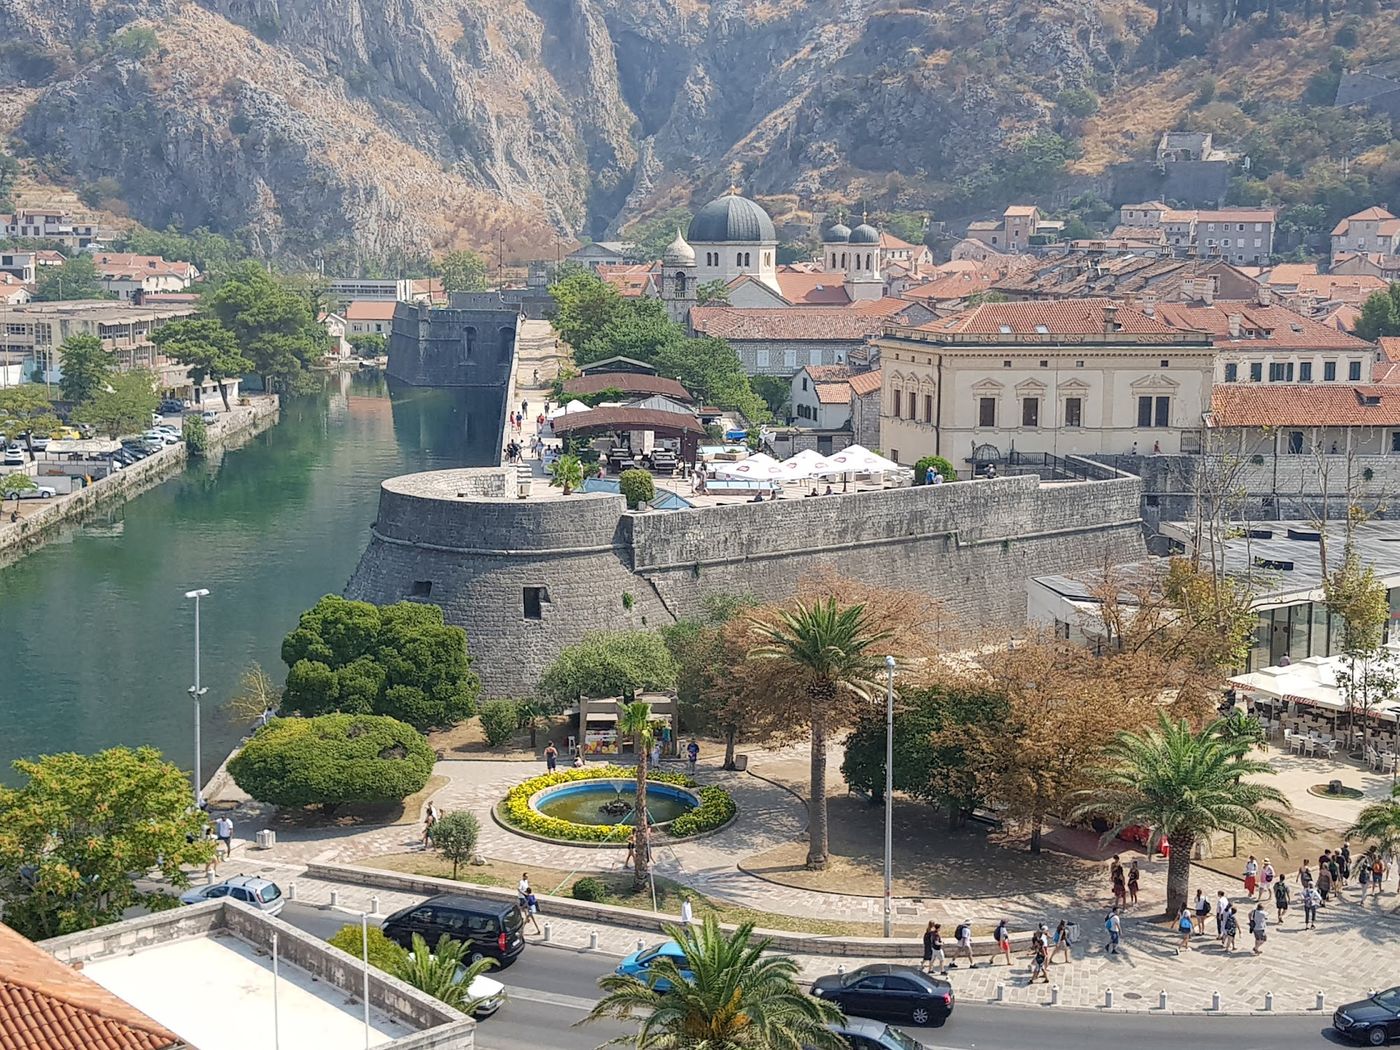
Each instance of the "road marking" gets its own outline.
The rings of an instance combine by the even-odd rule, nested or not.
[[[594,1007],[595,1001],[579,997],[530,989],[517,990],[507,986],[508,1001],[521,1001],[537,1003],[588,1012]]]

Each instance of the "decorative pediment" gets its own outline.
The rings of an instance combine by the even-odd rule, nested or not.
[[[1016,385],[1015,391],[1018,396],[1023,398],[1038,397],[1043,397],[1047,389],[1046,384],[1036,379],[1028,379]]]
[[[972,385],[971,389],[975,393],[987,396],[998,395],[1004,388],[1002,383],[994,379],[989,378],[985,378]]]
[[[1150,390],[1155,391],[1170,391],[1178,389],[1180,384],[1167,375],[1160,373],[1152,373],[1141,377],[1130,384],[1130,388],[1136,391]]]
[[[1057,386],[1057,390],[1061,396],[1075,396],[1088,393],[1090,389],[1089,385],[1084,381],[1078,378],[1074,378],[1060,382]]]

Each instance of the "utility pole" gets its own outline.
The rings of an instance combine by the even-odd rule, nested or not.
[[[894,703],[893,678],[896,663],[893,656],[886,656],[887,686],[885,781],[884,875],[884,938],[892,937],[892,802],[893,780],[892,772],[893,752],[893,725]]]
[[[201,746],[201,698],[207,690],[201,686],[200,671],[200,600],[210,594],[209,589],[196,589],[185,593],[186,599],[193,599],[195,603],[194,664],[194,685],[188,689],[194,701],[195,724],[194,789],[196,807],[203,809],[204,801],[202,795],[203,788]]]

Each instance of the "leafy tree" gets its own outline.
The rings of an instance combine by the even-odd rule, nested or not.
[[[484,291],[487,287],[487,263],[477,252],[469,250],[458,250],[446,254],[437,261],[437,266],[441,273],[445,292],[465,292]]]
[[[209,448],[209,440],[208,427],[200,416],[188,416],[183,419],[182,432],[188,454],[193,457],[205,456]]]
[[[396,973],[407,954],[406,950],[387,936],[380,927],[371,924],[365,929],[358,925],[345,925],[328,940],[329,944],[351,956],[368,962],[371,966],[391,974]],[[365,957],[367,941],[368,958]]]
[[[104,348],[98,336],[87,334],[74,334],[65,339],[59,349],[61,371],[60,390],[64,399],[79,404],[89,401],[106,386],[109,378],[116,370],[113,355]]]
[[[480,682],[472,670],[465,631],[445,623],[441,608],[425,603],[402,602],[380,607],[328,594],[301,616],[297,627],[283,639],[282,658],[289,668],[282,706],[290,712],[313,716],[334,711],[387,715],[419,728],[454,724],[473,715]]]
[[[698,285],[696,289],[696,300],[698,305],[728,305],[730,300],[730,293],[727,285],[723,280],[716,279]]]
[[[192,806],[192,790],[188,777],[151,747],[108,749],[93,755],[59,754],[12,763],[20,783],[15,787],[0,786],[0,898],[6,902],[4,922],[31,939],[42,939],[114,922],[128,909],[162,895],[139,890],[136,880],[155,869],[175,888],[190,885],[185,867],[204,865],[214,850],[203,838],[204,815]]]
[[[1364,841],[1375,842],[1381,854],[1385,856],[1393,856],[1400,851],[1400,785],[1392,785],[1390,800],[1372,803],[1363,808],[1346,834]]]
[[[1324,578],[1324,598],[1330,613],[1341,620],[1342,634],[1340,651],[1347,659],[1347,667],[1338,679],[1338,686],[1346,701],[1350,727],[1354,731],[1358,716],[1364,717],[1371,705],[1382,697],[1391,695],[1396,684],[1394,661],[1387,657],[1381,660],[1378,656],[1390,615],[1387,589],[1370,566],[1362,564],[1355,546],[1348,542],[1341,564]]]
[[[324,355],[328,336],[316,321],[307,299],[279,282],[257,263],[245,262],[234,267],[224,281],[204,299],[203,311],[233,334],[236,346],[253,362],[253,369],[266,380],[293,390],[300,384],[306,369]]]
[[[12,497],[18,500],[20,493],[36,489],[38,486],[28,474],[15,472],[0,477],[0,501]]]
[[[519,714],[515,702],[509,699],[491,699],[481,705],[478,714],[488,746],[494,748],[500,747],[509,742],[519,727]]]
[[[1373,341],[1384,336],[1400,335],[1400,309],[1397,304],[1396,288],[1400,286],[1393,284],[1389,292],[1381,291],[1375,292],[1365,300],[1354,330],[1357,336],[1368,341]]]
[[[1244,779],[1274,772],[1267,763],[1246,757],[1251,744],[1222,735],[1217,724],[1195,732],[1185,720],[1173,721],[1160,712],[1157,728],[1142,733],[1122,732],[1105,748],[1102,762],[1090,768],[1092,785],[1081,791],[1074,818],[1107,815],[1114,824],[1104,836],[1105,843],[1129,826],[1140,825],[1152,828],[1151,848],[1167,836],[1172,846],[1168,867],[1165,915],[1176,916],[1188,901],[1191,858],[1195,845],[1216,830],[1244,830],[1281,842],[1293,832],[1274,808],[1289,810],[1289,800],[1276,788]]]
[[[626,257],[635,262],[649,262],[660,259],[677,234],[688,229],[692,216],[688,209],[677,205],[652,218],[636,223],[625,232],[629,243]]]
[[[651,824],[648,811],[647,790],[650,755],[655,739],[651,705],[642,701],[634,701],[620,706],[618,711],[617,730],[619,736],[631,737],[636,758],[635,827],[640,830],[634,850],[634,891],[639,894],[645,891],[649,883],[651,861],[650,856],[650,836]]]
[[[557,307],[552,324],[566,343],[574,349],[576,356],[624,307],[624,302],[616,288],[603,281],[592,270],[578,270],[557,279],[548,289]]]
[[[308,718],[278,717],[259,729],[228,765],[229,772],[239,787],[257,800],[287,807],[319,805],[327,816],[344,804],[399,801],[423,789],[431,774],[436,754],[419,731],[396,719],[375,715],[331,714]]]
[[[28,384],[0,389],[0,428],[7,439],[12,440],[20,433],[28,433],[27,446],[32,456],[34,450],[32,440],[35,433],[42,435],[53,432],[60,424],[45,386],[38,384]]]
[[[583,470],[581,462],[578,457],[570,454],[560,456],[549,465],[550,486],[561,487],[565,496],[569,495],[583,484]]]
[[[363,333],[347,337],[347,341],[356,355],[361,357],[370,358],[381,356],[385,354],[387,347],[387,341],[384,335],[377,333]]]
[[[791,384],[790,379],[778,376],[762,375],[749,378],[750,386],[754,393],[763,400],[772,417],[780,421],[785,419],[790,415],[791,399]]]
[[[895,211],[887,214],[884,219],[884,227],[896,237],[916,245],[923,243],[930,216],[925,212]]]
[[[43,266],[38,269],[34,299],[39,301],[114,299],[115,295],[104,290],[97,273],[93,257],[87,254],[79,254],[67,259],[61,266]]]
[[[146,26],[131,26],[114,35],[110,43],[114,51],[128,58],[139,60],[156,52],[159,48],[158,38],[153,28]]]
[[[216,381],[226,412],[230,407],[226,380],[253,371],[254,363],[241,353],[235,336],[217,320],[204,318],[172,320],[154,331],[150,339],[168,357],[189,367],[190,376],[195,385],[196,397],[206,378]]]
[[[216,282],[228,275],[247,255],[241,245],[227,237],[211,232],[207,227],[198,227],[186,235],[172,227],[157,232],[137,225],[117,241],[120,250],[137,254],[158,255],[170,260],[189,261]]]
[[[714,917],[708,914],[700,927],[666,927],[664,933],[679,944],[685,958],[681,964],[662,955],[653,962],[644,981],[630,975],[611,974],[598,979],[603,995],[585,1018],[585,1022],[613,1019],[636,1025],[635,1033],[616,1041],[643,1050],[846,1050],[846,1040],[828,1027],[842,1021],[841,1011],[833,1004],[807,994],[800,985],[800,969],[794,958],[769,951],[771,939],[754,937],[754,924],[745,922],[726,935]]]
[[[440,938],[435,950],[431,950],[422,936],[415,933],[412,937],[412,947],[401,961],[394,975],[406,983],[463,1013],[470,1014],[481,1005],[481,1000],[472,998],[469,991],[471,982],[499,963],[489,956],[470,962],[468,942],[456,940],[445,934]]]
[[[685,342],[684,332],[667,314],[665,305],[659,298],[622,299],[622,305],[593,336],[580,346],[574,344],[576,362],[582,365],[616,356],[624,356],[651,363],[658,361],[664,349]]]
[[[1085,88],[1072,87],[1062,90],[1056,97],[1055,102],[1057,112],[1068,118],[1081,119],[1092,115],[1099,110],[1099,98],[1094,92]]]
[[[619,480],[619,490],[625,498],[629,509],[636,510],[643,501],[649,503],[655,499],[655,486],[651,473],[646,469],[635,468],[622,471]]]
[[[155,377],[149,370],[139,369],[112,375],[105,386],[74,411],[73,416],[78,421],[90,424],[113,440],[124,434],[139,432],[147,427],[159,402],[155,389]]]
[[[676,665],[660,636],[650,631],[627,631],[623,632],[595,632],[588,634],[578,643],[564,647],[540,679],[538,690],[544,697],[560,701],[575,701],[581,697],[620,697],[629,702],[642,690],[661,690],[673,688],[676,681]]]
[[[660,374],[677,379],[700,403],[737,410],[751,423],[765,422],[769,417],[767,405],[753,390],[737,354],[725,341],[710,337],[672,339],[661,346],[653,361]]]
[[[453,864],[452,878],[456,880],[460,864],[470,862],[476,851],[480,830],[479,820],[468,810],[458,810],[443,815],[437,819],[429,831],[429,841],[433,849]]]
[[[932,467],[936,473],[942,476],[944,480],[949,482],[957,480],[956,469],[947,459],[939,456],[925,456],[918,460],[914,468],[914,476],[917,484],[923,484],[928,469]]]
[[[17,161],[7,152],[0,150],[0,208],[8,209],[12,206],[11,195],[15,181],[19,173],[19,166]]]

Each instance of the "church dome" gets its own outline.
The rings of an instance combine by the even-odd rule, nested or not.
[[[862,223],[850,232],[849,242],[853,244],[870,244],[875,245],[879,243],[880,237],[878,230],[866,223]]]
[[[822,237],[823,243],[844,243],[850,240],[852,230],[840,222],[837,223],[825,230]]]
[[[686,241],[677,229],[675,238],[665,250],[663,256],[663,265],[694,265],[696,261],[696,255],[694,250]]]
[[[731,191],[707,204],[696,213],[688,228],[686,240],[692,243],[776,243],[776,232],[770,217],[758,204]]]

